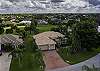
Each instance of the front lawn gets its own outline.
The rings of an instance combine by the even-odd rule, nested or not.
[[[44,71],[44,61],[43,63],[41,52],[37,51],[33,51],[32,47],[33,49],[32,45],[33,46],[32,38],[28,37],[29,38],[25,39],[25,48],[26,48],[23,53],[22,58],[20,62],[20,65],[17,58],[13,57],[12,60],[10,68],[10,71]]]
[[[67,54],[67,48],[60,48],[58,51],[59,55],[64,59],[64,61],[70,64],[75,64],[86,60],[94,56],[99,52],[95,51],[87,52],[82,52],[75,54]]]

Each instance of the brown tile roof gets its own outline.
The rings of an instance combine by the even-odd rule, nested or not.
[[[53,40],[51,39],[55,39],[59,37],[64,37],[64,35],[58,32],[50,31],[46,32],[44,32],[36,35],[32,37],[35,39],[35,40],[38,46],[39,45],[51,44],[55,44],[57,43]]]
[[[35,39],[35,40],[37,44],[37,45],[41,45],[52,44],[56,44],[56,42],[47,37],[42,36]]]
[[[34,38],[36,37],[43,36],[50,37],[48,38],[54,39],[60,37],[64,37],[64,35],[58,32],[50,31],[46,32],[45,32],[35,35]]]

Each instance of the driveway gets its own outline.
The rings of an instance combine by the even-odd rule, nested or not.
[[[1,56],[0,57],[0,71],[9,71],[11,60],[12,57],[8,57],[8,54],[10,53],[5,53]]]
[[[90,66],[88,67],[93,67],[93,63],[95,66],[95,67],[100,68],[100,52],[99,54],[83,62],[73,65],[68,66],[63,68],[60,68],[52,70],[47,70],[50,71],[82,71],[82,66],[85,65]]]
[[[65,63],[63,60],[58,54],[55,50],[51,51],[43,51],[43,59],[45,63],[46,66],[45,71],[52,70],[54,69],[61,68],[69,66],[69,64]]]

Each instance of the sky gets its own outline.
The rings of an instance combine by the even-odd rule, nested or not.
[[[0,14],[5,13],[100,13],[100,0],[0,0]]]

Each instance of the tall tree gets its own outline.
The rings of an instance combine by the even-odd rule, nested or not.
[[[32,19],[30,27],[30,33],[33,32],[34,34],[38,33],[37,28],[36,30],[37,25],[37,21],[33,19]]]
[[[85,48],[86,50],[90,50],[95,47],[97,47],[97,26],[95,20],[96,19],[90,18],[86,19],[81,21],[81,22],[74,24],[72,28],[73,28],[72,33],[72,48],[74,52],[76,52],[80,50],[80,48],[83,49]]]

